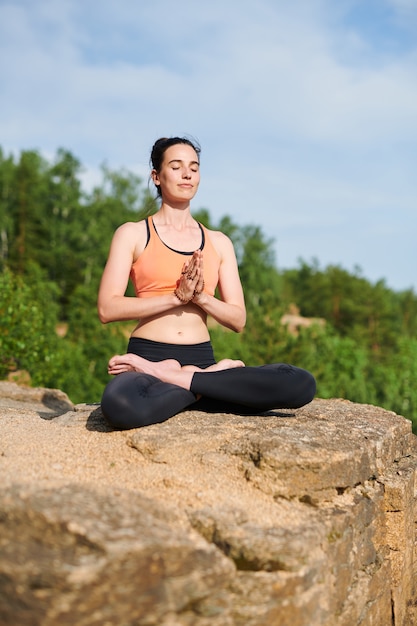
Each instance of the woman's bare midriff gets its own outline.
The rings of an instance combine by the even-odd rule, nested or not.
[[[209,333],[207,327],[207,317],[199,308],[192,304],[189,304],[183,307],[179,307],[169,313],[140,320],[138,324],[130,336],[166,343],[190,345],[205,342],[210,340]]]

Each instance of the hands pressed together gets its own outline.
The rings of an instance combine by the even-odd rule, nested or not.
[[[182,270],[180,279],[177,282],[177,286],[174,292],[175,295],[181,303],[185,304],[191,301],[198,302],[198,298],[202,293],[204,289],[203,266],[203,256],[201,250],[197,250],[193,254],[190,260],[184,263]]]

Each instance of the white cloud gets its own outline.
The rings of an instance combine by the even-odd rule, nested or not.
[[[382,227],[369,236],[369,246],[377,249],[390,227],[402,223],[403,233],[412,231],[414,218],[409,212],[415,205],[417,190],[414,169],[417,128],[417,45],[379,47],[384,33],[372,40],[372,31],[347,18],[361,4],[353,0],[293,0],[243,0],[238,5],[214,0],[197,8],[193,0],[174,5],[170,0],[154,0],[151,4],[131,0],[111,1],[39,0],[35,3],[18,0],[0,4],[0,80],[1,100],[0,135],[3,149],[16,151],[34,147],[49,155],[60,146],[71,150],[88,169],[84,181],[97,181],[99,165],[106,160],[110,167],[129,167],[142,175],[147,172],[149,149],[158,135],[190,133],[202,141],[203,179],[196,205],[203,205],[219,217],[227,213],[240,223],[261,223],[276,240],[287,234],[293,251],[302,243],[296,231],[307,230],[311,238],[302,247],[311,249],[320,241],[318,258],[343,253],[343,246],[333,246],[340,232],[351,242],[360,235],[354,221],[364,220],[364,229],[371,233],[371,219]],[[380,0],[393,11],[396,32],[388,37],[391,42],[408,15],[409,27],[416,14],[414,0]],[[410,263],[417,264],[414,246],[410,251]],[[393,210],[392,223],[383,211]],[[388,261],[381,274],[392,270]],[[401,267],[398,282],[405,275]]]
[[[416,0],[387,0],[388,5],[392,5],[391,6],[395,12],[396,16],[401,22],[402,25],[405,26],[412,27],[416,25],[417,17],[417,5]]]
[[[199,126],[204,116],[205,126],[214,127],[221,116],[232,127],[246,125],[249,132],[257,133],[268,124],[272,137],[288,136],[323,142],[332,141],[359,142],[378,140],[381,135],[397,138],[416,134],[417,88],[415,55],[400,63],[392,61],[381,68],[347,67],[332,56],[331,34],[309,18],[303,23],[303,15],[291,14],[264,2],[255,14],[253,3],[245,3],[252,9],[247,13],[239,11],[214,13],[189,12],[188,19],[177,20],[170,31],[169,42],[176,35],[172,48],[179,47],[180,39],[191,27],[192,18],[198,20],[194,31],[200,33],[208,20],[215,41],[204,39],[195,55],[186,40],[182,55],[190,55],[187,74],[181,66],[169,67],[169,57],[164,66],[150,60],[142,64],[128,60],[102,64],[93,63],[76,48],[80,40],[88,40],[81,26],[81,36],[72,20],[71,2],[60,3],[61,14],[53,2],[39,2],[40,16],[15,7],[5,13],[2,24],[16,25],[17,36],[8,56],[14,63],[2,68],[14,103],[27,112],[27,98],[31,99],[35,129],[40,107],[46,112],[50,124],[56,119],[58,126],[70,119],[70,128],[77,123],[95,142],[104,123],[107,133],[120,133],[126,122],[133,122],[136,109],[143,125],[151,117],[177,118],[182,125]],[[147,6],[138,14],[138,4],[122,3],[107,19],[113,18],[116,27],[137,20],[139,34],[152,15],[163,14],[163,8],[175,19],[171,5],[164,2],[154,3],[154,10]],[[42,38],[36,28],[40,24],[42,33],[50,23],[52,36]],[[159,25],[161,48],[167,29]],[[261,23],[254,20],[260,15],[267,19]],[[110,3],[102,3],[108,12]]]

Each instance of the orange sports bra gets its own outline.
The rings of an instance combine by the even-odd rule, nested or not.
[[[184,262],[192,256],[193,252],[183,252],[172,249],[161,240],[151,217],[147,217],[146,222],[148,237],[145,249],[133,264],[130,273],[131,278],[137,297],[149,297],[171,293],[176,289]],[[204,292],[213,296],[218,283],[220,262],[220,258],[212,243],[205,227],[199,223],[202,236],[202,242],[200,247],[204,255]]]

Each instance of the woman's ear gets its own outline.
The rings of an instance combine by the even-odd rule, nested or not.
[[[160,184],[159,177],[157,172],[154,168],[151,172],[151,176],[153,183],[157,186],[161,185]]]

